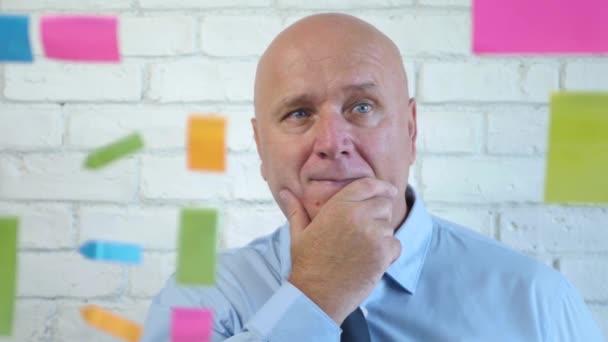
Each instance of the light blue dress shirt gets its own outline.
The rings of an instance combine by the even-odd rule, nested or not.
[[[395,235],[402,243],[402,254],[388,269],[371,294],[361,305],[368,321],[372,341],[578,341],[593,342],[604,340],[585,304],[573,286],[557,271],[468,229],[432,216],[426,210],[421,201],[409,187],[406,196],[411,211]],[[304,294],[286,280],[290,272],[290,238],[288,225],[284,225],[271,235],[255,240],[245,247],[220,252],[216,287],[196,288],[177,286],[173,277],[152,303],[145,326],[142,342],[169,342],[171,306],[212,308],[215,314],[212,341],[309,342],[339,341],[341,328]]]

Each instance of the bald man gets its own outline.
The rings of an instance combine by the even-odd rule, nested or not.
[[[416,157],[416,101],[410,98],[400,52],[393,42],[371,25],[348,15],[323,14],[306,17],[286,29],[272,42],[258,63],[255,85],[255,118],[251,121],[261,162],[261,173],[288,222],[271,235],[255,240],[246,247],[220,252],[216,286],[205,288],[180,287],[172,277],[151,306],[142,341],[159,342],[169,340],[171,307],[212,308],[214,315],[212,341],[292,341],[601,341],[600,332],[576,290],[558,272],[467,229],[430,215],[412,188],[408,186],[409,169]]]

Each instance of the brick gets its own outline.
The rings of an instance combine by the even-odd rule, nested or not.
[[[183,106],[179,105],[157,106],[135,104],[131,105],[66,105],[64,109],[68,116],[68,124],[67,145],[76,148],[92,148],[121,137],[127,132],[136,131],[141,133],[145,143],[146,151],[185,148],[187,120],[189,116],[195,114],[218,113],[228,118],[227,135],[227,146],[230,151],[255,151],[253,132],[250,121],[253,111],[252,109],[236,108],[222,109],[212,106]]]
[[[211,200],[226,199],[259,200],[271,201],[272,197],[265,182],[260,175],[259,166],[259,160],[255,154],[240,154],[233,156],[228,156],[226,173],[217,173],[195,172],[188,170],[184,156],[175,156],[167,157],[147,156],[142,158],[142,196],[147,199],[165,199]]]
[[[416,67],[414,63],[410,62],[406,59],[405,58],[403,63],[405,68],[408,80],[408,90],[410,98],[416,96]]]
[[[40,58],[44,61],[45,58],[43,49],[40,26],[40,19],[45,14],[38,14],[32,13],[30,16],[30,21],[29,26],[30,32],[29,32],[31,48],[35,59],[35,63],[39,63]]]
[[[150,89],[147,98],[162,102],[214,101],[251,101],[253,94],[253,86],[255,74],[255,62],[230,61],[192,60],[183,60],[151,65]]]
[[[116,342],[118,339],[94,328],[88,325],[82,318],[80,314],[80,309],[86,305],[97,305],[115,314],[135,322],[140,325],[143,325],[149,305],[149,301],[122,299],[119,302],[103,300],[62,300],[58,302],[56,319],[53,326],[54,336],[54,341],[83,341],[106,342]]]
[[[175,249],[178,223],[178,208],[160,207],[147,207],[143,208],[137,207],[99,206],[84,206],[79,211],[79,243],[81,244],[88,240],[96,239],[105,240],[118,240],[137,244],[142,246],[146,249],[164,249],[171,250]]]
[[[506,154],[525,155],[545,153],[547,151],[547,147],[549,124],[549,115],[548,108],[523,108],[521,109],[511,107],[502,109],[492,110],[488,112],[487,117],[488,122],[487,145],[488,152],[492,154]]]
[[[148,17],[120,17],[120,31],[121,51],[124,56],[173,56],[178,55],[191,54],[195,52],[195,22],[193,18],[188,16],[152,16]]]
[[[0,133],[0,150],[22,150],[35,149],[56,148],[60,146],[62,142],[63,128],[63,120],[61,112],[61,107],[57,105],[18,105],[0,104]]]
[[[583,253],[608,251],[608,247],[604,241],[608,241],[608,226],[603,224],[608,216],[608,211],[604,208],[544,206],[542,207],[527,207],[503,209],[500,214],[500,235],[502,241],[520,250],[552,251],[557,253],[568,252],[578,252]]]
[[[273,203],[272,205],[260,205],[252,206],[232,205],[227,207],[225,213],[226,219],[221,232],[223,247],[228,248],[234,248],[241,247],[249,243],[255,238],[269,234],[273,232],[281,225],[286,223],[286,219],[277,205]]]
[[[75,232],[73,228],[72,210],[69,206],[51,203],[45,204],[19,204],[4,202],[0,202],[0,216],[19,216],[19,244],[20,248],[32,248],[45,249],[68,248],[74,246],[74,238]]]
[[[544,161],[539,158],[507,158],[477,157],[427,157],[422,160],[422,181],[424,188],[424,198],[428,201],[479,203],[493,203],[526,201],[541,202],[543,191],[542,187],[544,175]]]
[[[256,150],[253,129],[251,123],[251,119],[254,115],[254,109],[236,108],[233,109],[228,109],[222,110],[223,113],[227,113],[228,120],[227,143],[228,148],[232,151],[240,151],[255,152]]]
[[[190,8],[197,9],[220,8],[236,8],[241,9],[249,7],[253,8],[258,7],[268,7],[272,6],[272,0],[226,0],[219,2],[216,0],[140,0],[140,6],[145,9],[186,9]]]
[[[207,173],[190,171],[187,167],[185,155],[180,155],[176,156],[144,156],[142,159],[141,192],[142,197],[146,199],[156,199],[169,200],[167,199],[205,200],[230,199],[233,186],[231,180],[223,173]],[[228,171],[232,166],[232,160],[228,158],[227,163]]]
[[[548,103],[550,92],[558,88],[558,68],[556,63],[534,63],[524,64],[508,61],[478,61],[476,62],[428,62],[423,65],[420,74],[418,98],[424,103],[455,102],[469,101],[474,102],[523,102]]]
[[[156,296],[165,285],[170,276],[176,271],[176,257],[175,253],[163,253],[152,252],[145,253],[142,264],[129,269],[130,279],[130,286],[129,290],[131,296],[139,298],[150,298]]]
[[[0,341],[5,342],[28,342],[51,341],[52,333],[50,328],[53,321],[53,315],[56,309],[55,303],[49,300],[27,299],[19,298],[16,302],[14,314],[13,333],[11,337],[0,337]]]
[[[444,219],[461,225],[471,229],[488,237],[494,238],[494,230],[496,213],[494,209],[481,207],[465,207],[459,206],[428,203],[427,208],[431,213]]]
[[[33,101],[135,101],[140,99],[142,90],[141,71],[138,65],[129,63],[115,64],[73,64],[45,61],[37,61],[36,63],[23,65],[13,64],[5,66],[5,84],[4,94],[7,99]]]
[[[392,39],[399,48],[403,56],[413,56],[442,55],[446,54],[455,55],[470,55],[471,37],[470,29],[471,25],[469,15],[465,13],[451,13],[447,14],[430,12],[412,12],[400,15],[363,16],[363,19],[369,22]],[[424,32],[424,34],[411,34],[414,32]]]
[[[540,252],[530,251],[518,251],[522,253],[523,253],[532,258],[544,264],[549,267],[553,268],[557,270],[554,263],[555,259],[552,255]]]
[[[58,296],[88,298],[88,297],[113,295],[119,291],[122,283],[121,277],[122,271],[121,266],[114,264],[98,263],[84,258],[74,252],[48,252],[44,253],[22,252],[18,258],[18,296],[54,297]]]
[[[417,118],[418,124],[418,147],[421,152],[446,153],[470,153],[479,151],[481,149],[482,117],[481,113],[470,112],[426,110],[425,108],[418,108]]]
[[[608,301],[608,287],[605,286],[608,281],[608,257],[597,256],[573,257],[562,257],[559,261],[560,269],[565,275],[574,285],[578,289],[585,300],[592,301]]]
[[[87,171],[81,167],[86,156],[82,154],[66,154],[55,153],[51,154],[31,154],[20,157],[12,156],[0,156],[0,198],[13,199],[83,200],[108,201],[116,201],[123,202],[132,200],[135,194],[137,184],[136,163],[133,157],[118,161],[102,170],[94,171]]]
[[[414,164],[410,167],[408,180],[408,184],[414,188],[417,191],[422,189],[419,182],[419,172],[421,164],[417,159]]]
[[[360,7],[367,8],[373,8],[392,7],[402,5],[409,5],[413,4],[413,0],[377,0],[373,2],[373,6],[368,0],[352,0],[348,1],[340,0],[315,0],[309,1],[287,0],[278,0],[277,4],[280,8],[299,9],[320,9],[324,10],[331,9],[347,9]]]
[[[566,89],[571,90],[594,91],[606,91],[608,88],[608,62],[604,59],[599,61],[589,61],[571,62],[566,65],[565,81],[564,85]]]
[[[68,116],[68,126],[67,145],[76,148],[94,148],[119,138],[130,132],[137,131],[141,133],[146,150],[170,149],[175,148],[183,148],[185,144],[186,124],[188,113],[187,108],[180,106],[163,107],[135,104],[131,105],[66,105],[64,110]]]
[[[273,198],[267,184],[263,179],[260,172],[260,167],[261,163],[257,154],[243,154],[233,158],[228,171],[228,176],[233,186],[233,198],[247,200],[273,201]]]
[[[280,17],[276,16],[211,16],[205,17],[200,26],[201,45],[204,52],[210,55],[219,56],[257,56],[261,55],[268,45],[280,31],[282,25]]]
[[[598,325],[602,331],[604,336],[608,336],[608,305],[589,305],[589,307],[595,319],[595,321]]]
[[[91,11],[125,9],[130,9],[132,1],[130,0],[89,0],[85,2],[78,0],[30,0],[26,1],[18,0],[4,0],[0,3],[0,7],[4,10],[18,11],[29,10],[42,10],[44,11],[59,10],[63,11],[68,10]]]

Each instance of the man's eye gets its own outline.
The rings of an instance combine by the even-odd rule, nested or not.
[[[359,104],[358,104],[353,108],[356,113],[361,114],[368,114],[372,109],[372,105],[367,103],[361,103]]]
[[[285,118],[288,119],[297,119],[295,120],[303,119],[307,117],[308,117],[308,113],[304,110],[298,110],[288,113]]]

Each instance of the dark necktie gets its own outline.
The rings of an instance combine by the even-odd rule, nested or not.
[[[341,337],[340,342],[371,342],[368,327],[365,316],[364,316],[362,311],[359,307],[349,315],[342,324],[341,327],[343,331]]]

